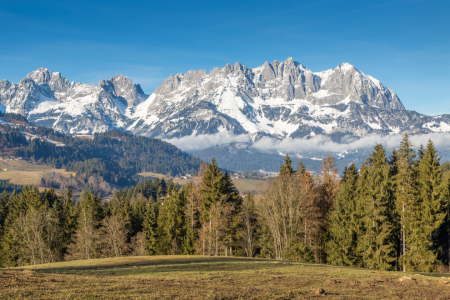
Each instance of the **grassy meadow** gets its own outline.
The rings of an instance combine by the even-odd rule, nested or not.
[[[450,283],[440,274],[416,274],[370,270],[310,263],[256,259],[221,257],[187,256],[142,256],[65,262],[8,269],[0,269],[0,299],[7,299],[304,299],[325,297],[329,299],[450,299]],[[316,294],[317,288],[322,288],[326,294]],[[401,280],[404,275],[411,279]]]
[[[238,190],[243,194],[250,192],[254,194],[262,194],[267,184],[267,181],[260,180],[254,179],[234,179],[233,182]]]
[[[5,168],[9,167],[7,171],[0,171],[0,180],[9,180],[11,184],[26,185],[39,185],[42,177],[44,177],[46,173],[59,173],[65,176],[75,175],[77,173],[71,172],[67,172],[63,169],[56,169],[46,165],[35,165],[23,160],[0,160],[0,168]]]

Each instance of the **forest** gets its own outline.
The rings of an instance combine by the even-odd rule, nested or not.
[[[220,171],[214,158],[209,164],[202,163],[198,172],[200,183],[191,182],[183,187],[156,179],[138,183],[134,186],[116,191],[113,200],[106,202],[92,192],[85,192],[75,203],[69,188],[59,195],[51,188],[43,192],[34,187],[24,187],[20,193],[4,191],[0,198],[0,264],[5,267],[69,260],[132,255],[159,255],[172,254],[255,257],[325,263],[374,269],[422,272],[446,271],[449,263],[450,227],[450,188],[449,174],[440,164],[438,153],[431,141],[415,152],[407,134],[389,157],[382,145],[376,145],[367,160],[358,168],[353,164],[345,168],[343,176],[339,176],[333,157],[329,156],[322,161],[321,176],[312,176],[302,163],[295,170],[288,155],[280,168],[279,176],[268,183],[262,195],[240,195],[228,174]]]
[[[136,136],[130,133],[119,130],[112,130],[107,132],[94,134],[93,139],[87,138],[75,138],[41,126],[36,127],[21,125],[17,127],[2,125],[3,132],[0,132],[0,148],[3,155],[11,155],[24,158],[57,168],[63,168],[67,171],[71,171],[84,178],[101,177],[101,181],[105,181],[121,187],[134,185],[140,180],[137,174],[145,171],[170,175],[192,173],[196,173],[202,161],[182,151],[171,144],[161,140],[140,136]],[[65,144],[61,147],[45,140],[35,139],[28,142],[21,132],[25,132]]]

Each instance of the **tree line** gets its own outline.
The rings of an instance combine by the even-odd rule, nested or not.
[[[41,193],[34,187],[24,187],[21,193],[3,193],[0,199],[0,261],[3,266],[10,266],[43,263],[64,260],[133,255],[165,255],[172,254],[228,256],[241,256],[328,263],[346,266],[357,266],[382,270],[433,271],[449,263],[450,197],[448,175],[444,176],[437,152],[432,142],[414,151],[407,134],[399,146],[388,158],[384,148],[377,144],[371,154],[358,170],[354,164],[346,167],[342,179],[338,174],[333,158],[329,156],[322,161],[321,176],[313,176],[301,162],[295,171],[288,155],[280,168],[280,175],[269,182],[263,194],[256,196],[249,194],[242,196],[236,189],[230,176],[219,169],[214,158],[210,164],[203,163],[199,170],[199,182],[192,181],[181,187],[170,181],[149,180],[116,192],[112,200],[106,203],[92,192],[86,192],[74,203],[70,188],[58,196],[52,188]]]

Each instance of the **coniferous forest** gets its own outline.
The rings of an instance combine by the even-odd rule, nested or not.
[[[112,201],[106,202],[91,192],[86,192],[74,203],[70,188],[57,195],[52,188],[41,193],[36,187],[24,187],[20,193],[4,191],[0,198],[0,264],[4,267],[69,260],[132,255],[159,255],[172,254],[257,257],[327,263],[344,266],[355,266],[373,269],[426,272],[439,271],[449,264],[450,246],[450,182],[432,142],[414,151],[407,134],[399,146],[389,156],[381,145],[376,145],[368,158],[359,168],[353,164],[345,168],[342,179],[338,174],[333,158],[329,156],[322,162],[321,176],[314,176],[301,164],[295,168],[287,155],[278,177],[268,183],[263,195],[239,195],[230,176],[219,169],[215,160],[209,164],[203,163],[198,170],[200,182],[191,182],[181,187],[170,181],[148,180],[116,192]]]
[[[134,135],[120,130],[112,130],[102,133],[96,133],[90,138],[75,138],[69,135],[63,134],[42,126],[34,127],[22,125],[17,127],[7,126],[2,126],[0,133],[0,149],[3,155],[6,154],[26,158],[39,163],[65,169],[76,173],[84,178],[95,177],[100,177],[105,181],[123,187],[134,185],[141,179],[137,174],[145,171],[170,175],[192,173],[197,173],[201,160],[182,151],[170,143],[157,139]],[[49,141],[36,138],[28,142],[25,137],[24,132],[64,144],[63,148]]]

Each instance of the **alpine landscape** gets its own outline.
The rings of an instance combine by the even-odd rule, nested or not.
[[[22,2],[6,1],[0,5],[0,23],[3,29],[0,59],[0,299],[300,299],[319,298],[344,299],[449,299],[450,295],[450,111],[448,96],[449,38],[448,3],[440,0],[396,1],[300,1],[160,2],[90,1],[60,2],[27,0]]]

